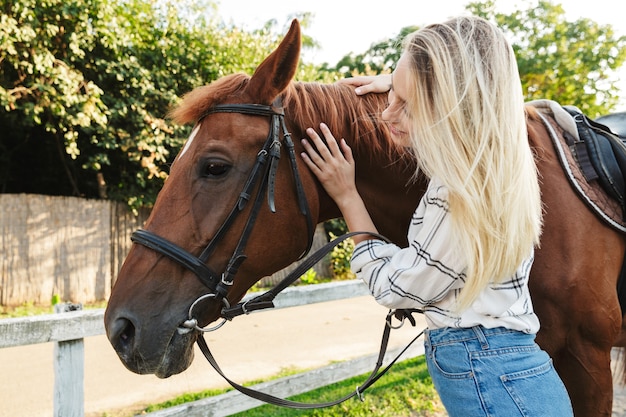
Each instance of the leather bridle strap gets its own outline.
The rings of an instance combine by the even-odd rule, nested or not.
[[[276,397],[266,393],[239,385],[227,377],[217,363],[207,344],[203,334],[198,335],[197,343],[204,356],[211,365],[231,386],[249,397],[271,404],[284,407],[299,409],[323,408],[336,405],[356,396],[362,399],[363,392],[372,385],[390,369],[407,349],[422,335],[423,331],[418,334],[384,369],[380,371],[387,348],[390,332],[393,327],[391,321],[393,316],[407,318],[415,327],[415,320],[411,317],[412,313],[423,313],[419,309],[402,309],[400,310],[390,310],[386,319],[376,366],[363,384],[357,387],[355,391],[335,401],[323,403],[302,403]],[[365,234],[389,242],[387,238],[377,233],[356,231],[344,234],[329,242],[310,256],[273,288],[262,294],[249,300],[230,307],[223,307],[221,317],[227,320],[231,320],[238,315],[246,314],[257,310],[274,307],[273,300],[279,293],[291,284],[343,241],[356,235]]]
[[[363,400],[362,394],[391,368],[408,349],[423,333],[423,331],[418,334],[385,368],[380,371],[388,345],[390,332],[392,328],[391,321],[395,313],[395,310],[390,310],[386,319],[377,360],[375,367],[363,384],[357,387],[355,391],[345,396],[334,401],[321,403],[303,403],[277,397],[260,391],[245,387],[233,381],[226,376],[217,363],[207,344],[203,334],[198,335],[197,343],[204,356],[216,371],[220,375],[234,388],[245,395],[269,404],[296,409],[308,409],[330,407],[341,403],[356,396]]]
[[[240,315],[247,314],[253,311],[275,307],[273,301],[277,295],[300,278],[304,274],[316,264],[320,261],[336,247],[347,239],[357,235],[368,235],[387,242],[390,242],[385,236],[371,232],[356,231],[344,234],[327,243],[303,261],[274,287],[260,295],[222,310],[221,317],[230,320]]]
[[[237,202],[226,219],[207,246],[202,252],[199,257],[203,262],[207,261],[221,239],[226,234],[237,215],[241,212],[249,200],[261,174],[261,168],[264,167],[269,157],[276,157],[274,149],[280,146],[279,132],[276,126],[276,119],[283,116],[283,109],[272,106],[256,104],[223,104],[214,106],[205,112],[199,119],[198,124],[208,115],[216,113],[233,113],[257,116],[271,116],[272,118],[267,138],[262,148],[259,152],[254,166],[240,194]],[[258,190],[259,195],[262,194],[262,190]],[[264,174],[269,171],[265,170]]]
[[[131,238],[132,242],[140,244],[168,257],[177,262],[194,273],[203,284],[210,289],[215,289],[219,281],[220,275],[216,273],[198,258],[171,242],[151,232],[141,229],[139,229],[132,233]]]
[[[312,247],[315,228],[309,206],[307,201],[297,165],[294,145],[286,125],[284,116],[280,117],[280,121],[283,133],[283,141],[287,149],[287,152],[296,188],[296,193],[301,214],[305,216],[307,223],[308,239],[308,243],[306,248],[300,256],[299,259],[303,259]],[[272,185],[273,182],[269,184]]]

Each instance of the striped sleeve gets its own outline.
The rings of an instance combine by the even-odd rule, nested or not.
[[[351,263],[353,270],[357,276],[365,282],[378,303],[389,308],[423,308],[438,302],[448,296],[451,290],[462,288],[464,281],[465,263],[451,244],[452,235],[452,225],[449,213],[448,194],[446,188],[432,181],[419,204],[412,218],[408,234],[409,246],[404,248],[378,240],[369,240],[362,242],[355,247]]]

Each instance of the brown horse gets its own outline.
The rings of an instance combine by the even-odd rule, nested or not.
[[[137,236],[114,286],[105,315],[106,334],[125,365],[134,372],[166,377],[183,371],[191,364],[197,333],[189,329],[217,321],[223,306],[237,302],[256,281],[292,263],[307,249],[311,225],[339,216],[337,208],[302,162],[292,169],[295,159],[284,132],[291,132],[297,139],[305,137],[305,129],[326,122],[337,137],[345,137],[353,149],[357,170],[357,185],[380,232],[400,245],[406,244],[406,231],[412,214],[425,188],[426,181],[410,182],[415,165],[411,157],[391,143],[386,126],[377,119],[386,104],[385,96],[371,94],[360,98],[347,86],[292,82],[298,62],[301,42],[299,25],[295,20],[281,44],[257,69],[253,76],[232,75],[190,92],[173,114],[178,123],[196,123],[190,138],[177,157],[143,232]],[[623,235],[601,221],[575,193],[564,173],[538,111],[528,108],[529,141],[535,153],[540,172],[545,213],[545,226],[540,248],[537,252],[530,283],[534,305],[542,324],[537,342],[550,353],[573,401],[577,416],[611,416],[612,401],[611,348],[624,343],[619,337],[623,319],[615,290],[626,246]],[[268,155],[274,155],[265,175],[255,175]],[[296,139],[295,155],[302,150]],[[283,139],[283,147],[271,138]]]

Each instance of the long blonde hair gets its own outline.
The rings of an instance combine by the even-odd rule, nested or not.
[[[521,83],[513,50],[499,29],[484,19],[464,16],[439,24],[430,25],[408,36],[404,45],[404,52],[411,62],[408,74],[407,110],[411,116],[411,143],[421,168],[428,177],[437,177],[449,190],[451,215],[455,229],[451,244],[457,243],[460,256],[467,259],[466,282],[459,299],[459,309],[469,306],[483,288],[513,275],[534,245],[538,245],[541,231],[542,213],[538,176],[532,153],[528,143]]]

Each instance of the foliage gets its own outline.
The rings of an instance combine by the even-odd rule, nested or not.
[[[343,280],[354,279],[355,275],[351,270],[350,265],[350,261],[354,247],[354,242],[352,239],[348,239],[334,247],[330,255],[330,264],[334,279]],[[324,223],[325,230],[331,241],[335,239],[339,236],[348,232],[348,228],[343,218],[330,219]]]
[[[611,113],[619,101],[619,90],[616,84],[618,80],[616,72],[626,61],[626,36],[617,36],[611,25],[601,25],[587,18],[570,21],[566,20],[563,6],[544,0],[536,2],[527,1],[527,9],[519,8],[510,14],[496,13],[496,0],[482,0],[468,3],[466,9],[473,14],[492,20],[501,27],[511,42],[516,54],[526,100],[549,99],[565,104],[575,105],[592,118]],[[399,58],[401,40],[418,27],[406,27],[394,38],[373,45],[363,54],[344,56],[334,69],[347,76],[358,74],[371,74],[389,72]]]
[[[273,50],[283,35],[276,32],[276,22],[269,21],[262,29],[246,32],[218,21],[216,5],[210,0],[182,0],[177,2],[138,0],[0,0],[0,128],[3,132],[0,148],[0,192],[23,192],[109,198],[129,202],[133,207],[151,206],[167,175],[168,165],[188,135],[188,128],[173,125],[165,116],[185,92],[228,74],[238,72],[252,73],[261,60]],[[302,64],[298,74],[301,79],[331,80],[332,76],[312,65]],[[304,36],[305,47],[314,47],[314,41]],[[305,14],[301,17],[306,22],[309,16]]]
[[[20,2],[1,0],[0,5],[0,109],[0,127],[4,133],[0,149],[0,166],[4,167],[0,173],[2,191],[12,191],[8,179],[24,181],[35,175],[65,176],[71,168],[66,164],[50,164],[54,166],[49,172],[39,172],[39,165],[24,164],[23,154],[36,155],[42,161],[60,153],[75,161],[79,156],[79,129],[90,130],[84,139],[93,140],[92,132],[95,126],[104,126],[107,121],[106,109],[101,100],[103,92],[94,82],[86,78],[76,64],[85,59],[100,35],[101,8],[86,0],[84,7],[80,7],[74,2],[24,0]],[[64,190],[69,193],[78,188],[74,177],[70,177]],[[45,189],[51,183],[43,179],[40,186]],[[45,143],[38,139],[47,136]]]
[[[61,302],[61,299],[59,295],[57,294],[53,294],[51,298],[51,304],[53,307]]]
[[[345,77],[348,77],[361,74],[366,75],[371,75],[391,72],[400,57],[402,41],[409,34],[418,29],[418,26],[409,26],[401,29],[397,36],[372,44],[368,50],[360,54],[356,54],[352,53],[344,56],[333,69],[339,72]]]
[[[218,19],[218,8],[213,0],[181,0],[177,2],[140,0],[0,0],[0,192],[21,192],[108,198],[127,202],[134,208],[151,205],[167,176],[169,164],[188,135],[190,128],[173,125],[166,115],[183,94],[194,88],[234,72],[252,73],[261,60],[272,51],[286,30],[287,22],[281,26],[273,19],[257,30],[245,31]],[[611,112],[618,100],[615,71],[622,66],[626,57],[625,38],[616,36],[612,27],[583,18],[572,22],[566,20],[562,6],[542,0],[536,5],[509,14],[495,13],[495,0],[468,3],[467,10],[497,22],[514,43],[527,100],[546,98],[577,106],[592,117]],[[301,63],[296,76],[298,80],[332,82],[342,75],[389,72],[399,57],[401,40],[417,27],[405,27],[392,39],[374,44],[364,53],[347,55],[334,67]],[[305,32],[312,15],[304,13],[297,16]],[[315,39],[303,35],[303,48],[316,48]]]
[[[514,47],[527,100],[546,98],[565,104],[574,104],[592,118],[609,113],[619,101],[616,75],[615,71],[621,67],[626,59],[626,36],[618,37],[611,25],[601,25],[585,17],[574,21],[566,21],[563,6],[544,0],[539,0],[537,5],[515,11],[508,15],[495,12],[495,0],[469,3],[468,8],[472,13],[490,19],[498,24],[508,36]]]
[[[300,283],[306,285],[316,284],[320,282],[320,280],[318,279],[316,271],[312,268],[311,267],[308,271],[299,278]]]
[[[354,279],[355,275],[351,269],[350,262],[354,247],[354,242],[350,237],[333,248],[330,259],[331,267],[335,279],[342,280]],[[330,233],[330,237],[331,241],[338,237],[331,232]]]

